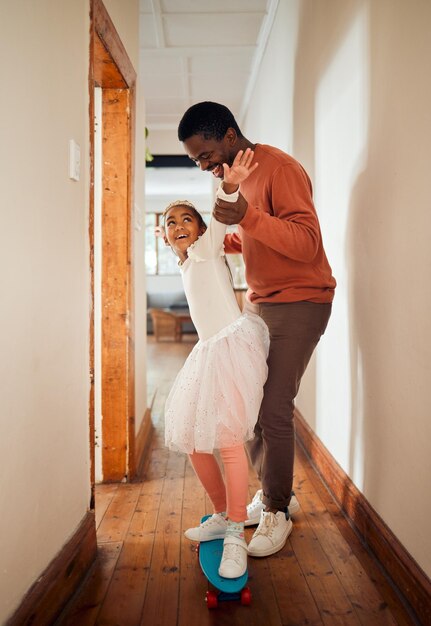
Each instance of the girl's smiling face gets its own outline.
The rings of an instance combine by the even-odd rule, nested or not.
[[[187,248],[195,242],[204,231],[194,211],[189,207],[181,205],[177,205],[168,210],[165,216],[165,223],[164,227],[166,240],[183,263],[187,257]]]

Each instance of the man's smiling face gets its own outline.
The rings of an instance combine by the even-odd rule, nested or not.
[[[232,147],[236,140],[236,132],[229,128],[224,138],[219,141],[213,138],[209,139],[205,139],[203,135],[197,134],[190,137],[183,142],[184,148],[188,155],[202,171],[209,171],[217,178],[222,179],[224,173],[222,164],[226,163],[231,167],[234,156]]]

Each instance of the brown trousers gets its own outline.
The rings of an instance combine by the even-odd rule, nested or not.
[[[284,509],[290,502],[293,479],[295,429],[294,422],[294,400],[298,392],[301,379],[313,352],[326,328],[331,312],[331,303],[320,304],[302,301],[290,303],[262,303],[253,308],[268,325],[270,337],[270,347],[268,359],[268,376],[264,389],[264,396],[255,430],[255,438],[246,444],[251,461],[261,481],[264,504],[273,509]]]

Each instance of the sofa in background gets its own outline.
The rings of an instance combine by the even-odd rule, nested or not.
[[[175,312],[180,310],[186,312],[190,311],[189,310],[184,291],[164,292],[147,292],[147,334],[153,334],[154,331],[152,317],[149,309],[157,309]],[[182,323],[182,333],[197,333],[193,324],[191,321]]]

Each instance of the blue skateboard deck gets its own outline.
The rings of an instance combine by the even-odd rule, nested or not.
[[[201,568],[208,581],[219,593],[208,591],[206,595],[206,600],[209,608],[215,608],[219,601],[232,600],[240,600],[242,604],[246,605],[250,604],[251,598],[250,590],[246,586],[248,578],[248,570],[239,578],[230,579],[221,577],[218,572],[223,551],[223,539],[215,539],[210,541],[202,542],[199,545],[199,560]],[[200,522],[204,522],[209,516],[204,516]]]

